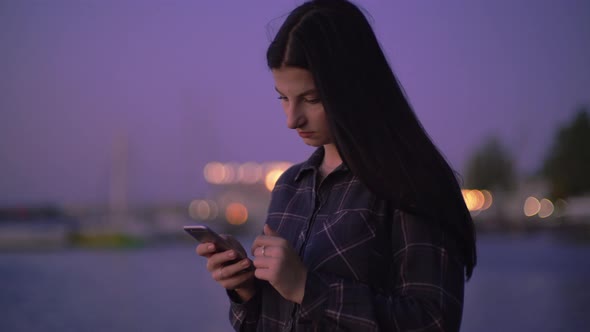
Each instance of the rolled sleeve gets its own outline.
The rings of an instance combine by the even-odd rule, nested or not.
[[[241,302],[241,300],[235,291],[227,291],[230,301],[229,319],[235,331],[256,331],[260,314],[261,302],[261,293],[259,289],[252,298],[245,302]]]

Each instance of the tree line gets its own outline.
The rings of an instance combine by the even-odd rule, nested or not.
[[[542,165],[533,176],[541,177],[547,182],[550,193],[553,199],[590,194],[590,120],[587,107],[580,107],[571,121],[564,124],[557,129],[552,144],[548,149]],[[479,146],[468,160],[465,169],[465,187],[507,191],[514,189],[517,178],[513,157],[508,148],[496,137],[488,138]]]

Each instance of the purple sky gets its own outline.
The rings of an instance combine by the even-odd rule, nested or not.
[[[301,1],[188,1],[151,1],[5,0],[0,2],[0,204],[47,202],[64,203],[106,203],[113,143],[117,135],[127,136],[129,147],[129,199],[135,203],[186,200],[205,194],[202,168],[207,161],[262,161],[271,160],[302,161],[311,151],[293,131],[288,130],[264,58],[269,39],[266,23],[277,26],[279,18]],[[569,120],[579,104],[590,104],[590,2],[569,0],[489,1],[356,1],[371,13],[378,36],[421,121],[456,170],[463,171],[466,159],[486,135],[496,134],[510,147],[522,174],[537,169],[558,125]]]

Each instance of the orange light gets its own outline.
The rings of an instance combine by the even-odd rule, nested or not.
[[[474,210],[479,210],[483,207],[485,202],[485,198],[482,192],[478,190],[471,190],[470,194],[473,195],[475,203]]]
[[[541,204],[537,198],[531,196],[526,199],[524,205],[524,213],[527,217],[531,217],[535,215],[539,212],[541,208]]]
[[[243,204],[239,203],[232,203],[227,206],[226,211],[226,218],[229,223],[233,225],[240,225],[246,222],[248,218],[248,210]]]
[[[470,211],[472,210],[472,206],[471,197],[469,194],[470,190],[466,189],[462,189],[461,191],[463,196],[463,198],[468,209]]]
[[[278,169],[273,169],[268,172],[265,178],[265,185],[268,190],[271,191],[273,190],[276,183],[279,178],[283,173],[285,171]]]
[[[466,205],[469,211],[478,211],[484,206],[485,200],[484,196],[482,192],[478,190],[474,190],[462,189],[462,194]]]

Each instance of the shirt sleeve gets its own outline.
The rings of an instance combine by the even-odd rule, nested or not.
[[[398,210],[394,216],[392,231],[392,271],[389,282],[389,290],[380,292],[361,282],[318,271],[308,272],[303,299],[300,310],[300,321],[318,322],[331,330],[380,331],[459,331],[462,313],[464,282],[464,265],[456,256],[455,245],[439,230],[416,217]]]
[[[231,325],[232,325],[235,331],[256,331],[261,309],[261,290],[259,286],[257,291],[253,297],[244,303],[243,303],[235,291],[227,291],[230,301],[229,317]]]
[[[271,287],[267,282],[256,279],[257,293],[248,301],[242,303],[238,295],[233,291],[227,291],[230,300],[229,319],[235,331],[257,331],[260,316],[262,311],[262,298],[263,288]],[[270,207],[268,212],[272,213],[271,207],[284,205],[284,198],[280,195],[281,186],[291,184],[293,179],[299,171],[300,164],[292,166],[281,175],[277,181],[271,195]],[[262,229],[259,234],[263,234]]]

